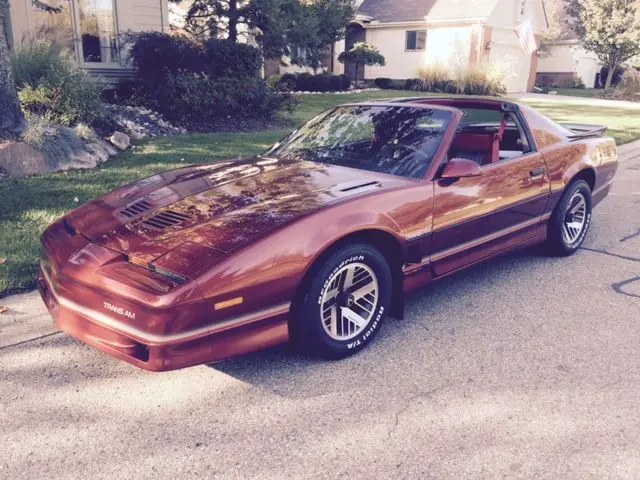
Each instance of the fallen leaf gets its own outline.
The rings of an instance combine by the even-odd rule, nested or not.
[[[7,260],[5,259],[7,258],[1,257],[0,258],[0,265],[5,264]]]
[[[5,306],[0,306],[0,314],[2,314],[8,311],[8,308],[4,307]]]

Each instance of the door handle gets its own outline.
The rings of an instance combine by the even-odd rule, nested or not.
[[[546,171],[546,168],[542,167],[535,169],[530,171],[530,176],[532,179],[536,179],[545,175]]]

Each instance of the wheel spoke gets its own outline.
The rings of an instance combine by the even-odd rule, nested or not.
[[[330,321],[331,321],[330,325],[331,333],[335,335],[338,335],[338,309],[336,305],[335,306],[331,307],[330,316]]]
[[[573,229],[574,232],[579,232],[581,229],[583,225],[583,222],[578,221],[574,221],[566,224],[568,228]]]
[[[348,307],[341,307],[341,311],[343,316],[349,321],[353,323],[360,329],[366,325],[367,321]]]
[[[579,199],[576,204],[571,207],[569,211],[573,214],[574,214],[579,210],[583,209],[584,207],[584,201],[581,199]]]
[[[354,297],[356,301],[369,294],[374,292],[376,290],[376,286],[374,282],[370,280],[366,285],[360,287],[356,290],[351,293]]]

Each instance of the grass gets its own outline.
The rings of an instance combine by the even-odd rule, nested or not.
[[[596,98],[602,97],[604,93],[605,89],[583,89],[561,88],[551,88],[551,90],[557,91],[559,95],[573,96],[577,97]]]
[[[3,264],[0,260],[0,297],[9,293],[32,288],[36,278],[39,247],[39,235],[48,224],[78,206],[122,185],[161,171],[186,165],[207,163],[217,160],[251,155],[264,150],[284,136],[286,130],[252,133],[237,133],[194,135],[153,139],[144,142],[93,170],[80,170],[21,179],[14,179],[0,182],[0,259],[7,259]],[[613,135],[620,144],[640,138],[640,116],[638,112],[621,108],[606,108],[544,102],[531,102],[532,106],[560,122],[593,123],[609,125]],[[293,123],[299,125],[326,109],[348,102],[407,96],[417,96],[415,92],[383,91],[351,95],[316,95],[303,97],[293,115]]]

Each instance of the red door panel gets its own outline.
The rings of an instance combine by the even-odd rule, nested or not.
[[[550,187],[543,157],[536,152],[518,158],[500,161],[483,167],[481,176],[454,181],[440,180],[435,183],[434,231],[431,248],[431,256],[435,275],[442,275],[527,240],[535,235],[535,229],[543,220],[542,216],[550,193]]]

